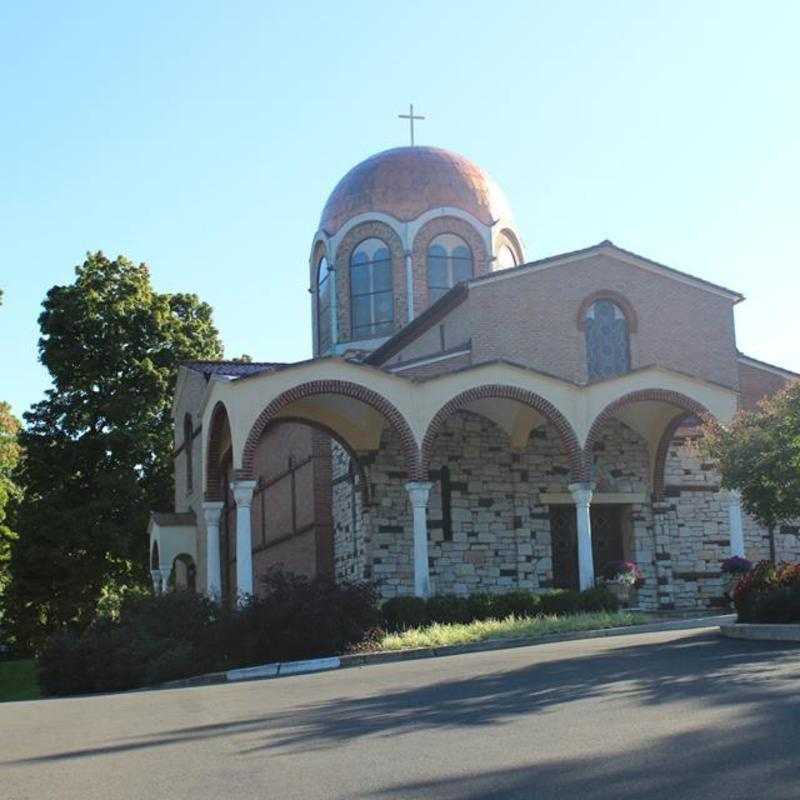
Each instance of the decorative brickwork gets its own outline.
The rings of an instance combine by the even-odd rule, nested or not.
[[[612,290],[600,290],[594,292],[585,298],[580,306],[576,320],[578,328],[583,332],[586,328],[586,316],[591,306],[598,300],[608,300],[616,304],[623,311],[628,323],[628,329],[631,334],[636,333],[638,329],[638,320],[635,310],[632,305],[625,296]]]
[[[487,385],[467,390],[449,401],[439,410],[430,423],[426,432],[421,450],[421,473],[426,474],[429,467],[433,442],[448,417],[457,411],[465,409],[470,403],[487,398],[510,399],[524,404],[534,409],[552,423],[558,432],[574,476],[581,475],[581,453],[577,438],[570,424],[557,408],[548,401],[532,392],[516,387],[497,385]]]
[[[665,468],[670,444],[676,432],[692,415],[687,412],[680,412],[669,422],[660,439],[655,457],[652,490],[654,503],[660,503],[664,498]]]
[[[396,433],[402,445],[407,476],[411,479],[416,479],[419,474],[419,463],[417,446],[412,430],[403,416],[390,402],[375,392],[361,385],[339,380],[321,380],[302,384],[284,392],[267,405],[253,424],[243,450],[241,474],[237,478],[252,477],[253,453],[263,432],[275,419],[277,414],[292,403],[310,397],[327,394],[341,395],[366,404],[370,406],[380,413]]]
[[[699,418],[708,418],[712,416],[705,406],[683,394],[670,390],[652,388],[635,391],[625,395],[607,405],[594,420],[591,427],[585,444],[581,474],[581,480],[590,480],[591,474],[591,456],[595,441],[601,428],[620,410],[637,402],[652,401],[669,403]]]
[[[461,218],[449,216],[433,218],[419,229],[415,237],[412,247],[413,297],[414,316],[419,315],[429,304],[427,273],[427,256],[428,246],[434,238],[442,234],[453,234],[463,239],[472,251],[475,277],[486,274],[490,271],[490,265],[483,238],[473,226]]]
[[[224,446],[230,442],[230,428],[227,410],[223,402],[218,402],[212,413],[206,455],[206,475],[205,500],[212,502],[225,500],[225,492],[224,475],[222,469],[222,459]]]
[[[350,263],[351,255],[359,244],[366,239],[375,238],[384,241],[391,253],[394,303],[394,331],[400,330],[408,321],[408,305],[405,254],[404,247],[397,233],[386,223],[376,221],[362,223],[354,227],[344,236],[337,249],[335,271],[337,306],[338,338],[341,343],[352,339],[350,291]]]

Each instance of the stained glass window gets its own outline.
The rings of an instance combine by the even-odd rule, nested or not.
[[[585,331],[588,377],[592,379],[608,377],[625,373],[630,370],[629,328],[627,319],[621,309],[612,300],[600,300],[593,302],[586,315]]]

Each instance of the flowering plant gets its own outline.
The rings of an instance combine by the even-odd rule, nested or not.
[[[721,565],[722,572],[736,574],[749,573],[753,565],[749,560],[741,556],[736,555],[728,558],[723,561]]]
[[[642,587],[645,582],[644,577],[640,569],[636,563],[631,561],[615,561],[606,565],[603,571],[603,577],[606,583],[615,583],[624,586],[631,586],[637,589]]]

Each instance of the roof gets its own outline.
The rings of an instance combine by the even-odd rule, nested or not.
[[[606,254],[619,258],[642,268],[674,278],[680,281],[727,297],[735,303],[741,302],[745,298],[742,294],[730,289],[668,266],[620,247],[607,239],[594,245],[584,248],[551,256],[514,267],[489,273],[472,279],[469,285],[474,285],[515,276],[523,273],[545,269],[559,264],[601,254]]]
[[[183,513],[167,512],[152,512],[151,517],[152,521],[161,527],[173,527],[196,526],[196,520],[195,513],[192,511]]]
[[[499,219],[510,220],[511,214],[508,202],[496,183],[486,171],[460,154],[439,148],[423,146],[393,148],[376,154],[353,167],[337,184],[327,201],[321,216],[319,228],[333,235],[346,221],[361,213],[384,212],[406,223],[433,209],[447,207],[460,208],[488,226]]]
[[[270,362],[247,362],[231,360],[221,360],[219,361],[186,361],[181,364],[187,368],[204,374],[207,380],[213,375],[220,375],[232,377],[241,377],[268,371],[273,371],[287,365],[282,363]]]

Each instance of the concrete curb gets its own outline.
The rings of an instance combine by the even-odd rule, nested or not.
[[[761,641],[796,642],[800,644],[800,624],[759,624],[733,623],[733,624],[720,624],[720,631],[722,635],[731,638]]]
[[[549,636],[491,640],[470,644],[357,654],[290,662],[279,662],[207,674],[168,682],[152,688],[164,689],[203,686],[224,683],[233,683],[371,665],[515,648],[563,642],[678,630],[731,627],[724,624],[733,620],[733,615],[717,616],[665,621],[629,626],[553,635]]]

